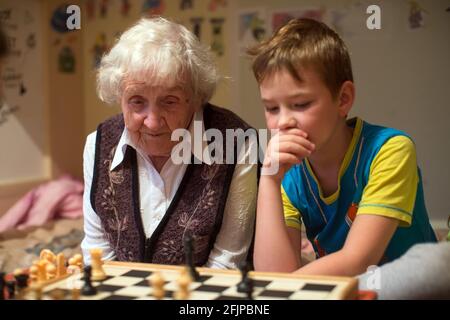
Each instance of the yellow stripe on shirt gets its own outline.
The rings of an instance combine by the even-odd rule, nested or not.
[[[381,148],[371,164],[369,180],[364,190],[359,206],[357,214],[368,214],[381,215],[399,220],[401,226],[407,227],[411,225],[412,217],[419,180],[418,173],[415,147],[411,139],[405,136],[397,136],[388,140]]]
[[[286,193],[283,187],[281,185],[281,190],[283,209],[285,220],[286,225],[290,227],[294,228],[298,230],[301,230],[301,214],[299,210],[293,205]]]

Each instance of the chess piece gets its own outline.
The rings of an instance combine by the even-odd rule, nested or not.
[[[47,261],[43,260],[40,260],[37,264],[37,281],[40,282],[45,282],[47,279],[47,274],[46,269]]]
[[[76,264],[80,269],[81,271],[84,268],[83,259],[82,255],[80,254],[75,254],[73,257]]]
[[[195,265],[193,259],[193,239],[191,235],[187,233],[184,237],[184,244],[185,256],[186,264],[189,269],[189,272],[191,277],[193,281],[198,281],[200,278],[199,274],[195,267]]]
[[[56,257],[56,277],[58,277],[58,278],[66,275],[67,274],[66,267],[66,259],[63,253],[59,253]]]
[[[53,264],[55,264],[56,260],[56,256],[53,252],[48,249],[43,249],[40,253],[40,260],[45,260]]]
[[[102,259],[101,261],[102,255],[102,249],[97,248],[95,249],[91,249],[90,252],[91,256],[92,274],[91,279],[94,281],[101,281],[105,279],[106,279],[106,274],[102,266]]]
[[[21,301],[24,297],[28,287],[28,283],[29,275],[22,270],[23,269],[19,269],[14,272],[14,276],[16,280],[17,292],[17,299]]]
[[[92,285],[91,278],[92,269],[91,266],[86,266],[84,269],[84,275],[83,280],[85,281],[81,291],[81,294],[87,296],[92,296],[96,294],[97,294],[97,292],[96,288]]]
[[[4,272],[0,272],[0,300],[5,300],[4,290],[5,288],[5,274]]]
[[[183,269],[178,280],[177,281],[178,287],[178,291],[174,293],[174,298],[177,300],[186,300],[188,299],[190,295],[189,290],[190,283],[192,282],[192,279],[189,273],[186,269]]]
[[[6,281],[6,286],[8,294],[8,298],[10,299],[14,299],[15,297],[15,285],[16,287],[15,281]]]
[[[39,261],[35,261],[32,266],[31,266],[29,270],[29,274],[30,282],[33,283],[37,282],[38,278],[38,269],[37,262]]]
[[[82,257],[80,262],[80,255],[76,255],[71,258],[68,260],[69,265],[67,269],[67,273],[72,274],[77,273],[82,271]]]
[[[57,272],[55,265],[51,263],[48,263],[45,268],[46,270],[46,279],[49,280],[54,279],[56,275],[56,270]]]
[[[153,296],[157,299],[159,300],[163,298],[165,294],[164,288],[163,287],[165,282],[160,272],[154,272],[150,278],[148,283],[152,286],[153,292]]]
[[[249,278],[248,274],[249,270],[249,269],[248,265],[246,261],[242,261],[239,265],[239,269],[241,273],[242,278],[240,282],[237,286],[237,290],[238,292],[246,294],[247,299],[251,300],[252,299],[253,287],[253,280]]]

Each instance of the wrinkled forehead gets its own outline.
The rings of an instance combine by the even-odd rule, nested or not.
[[[123,85],[122,87],[124,96],[139,95],[150,94],[182,94],[186,95],[189,93],[189,89],[184,82],[173,81],[167,80],[165,82],[161,81],[151,81],[139,79],[127,79],[123,81]]]

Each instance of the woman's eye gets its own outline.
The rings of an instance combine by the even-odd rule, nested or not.
[[[166,100],[165,99],[164,104],[169,105],[173,105],[177,103],[175,100]]]
[[[180,100],[174,97],[167,97],[163,100],[163,104],[167,106],[172,106],[176,105],[179,101]]]
[[[132,107],[139,107],[143,105],[144,103],[145,102],[141,99],[132,99],[130,100],[129,101],[129,105]]]

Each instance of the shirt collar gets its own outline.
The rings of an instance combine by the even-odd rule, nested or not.
[[[205,156],[202,151],[209,147],[208,143],[202,139],[205,131],[203,119],[203,110],[194,113],[193,119],[191,122],[187,131],[189,132],[191,139],[183,140],[191,146],[191,151],[194,157],[202,160],[205,164],[211,165],[212,161],[210,157],[210,153],[208,151]],[[128,146],[134,148],[143,158],[147,159],[147,155],[134,145],[132,141],[127,128],[125,127],[123,131],[118,144],[111,164],[110,171],[113,171],[117,166],[121,164],[124,159],[126,150]],[[194,130],[194,121],[201,122],[201,137],[196,137],[195,138]],[[196,138],[198,138],[202,140],[201,148],[195,148],[192,144]]]

